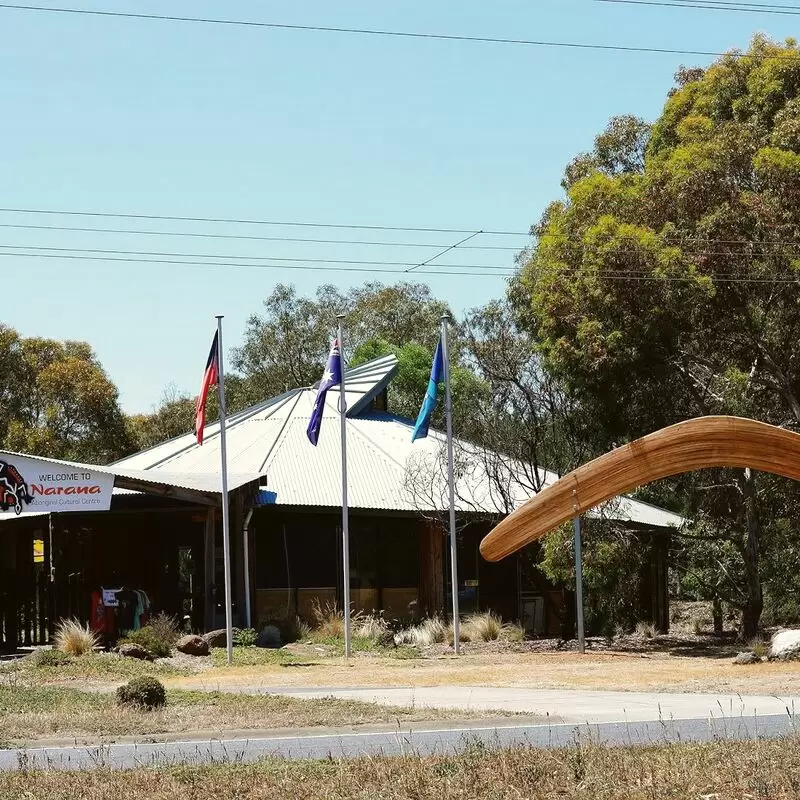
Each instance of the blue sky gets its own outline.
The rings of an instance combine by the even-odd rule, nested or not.
[[[560,191],[562,168],[617,113],[656,117],[679,63],[704,64],[706,58],[411,40],[60,15],[0,9],[0,83],[3,109],[0,207],[525,232]],[[291,282],[304,294],[329,281],[343,288],[382,276],[337,271],[223,268],[6,256],[0,260],[6,291],[0,298],[0,320],[28,335],[89,340],[120,390],[123,407],[130,412],[151,410],[168,384],[196,392],[218,312],[226,314],[226,350],[239,342],[246,322],[277,282]],[[718,51],[746,45],[755,30],[780,38],[797,33],[793,17],[625,6],[582,0],[446,0],[397,4],[320,0],[301,2],[174,0],[128,2],[64,0],[53,5],[307,24]],[[421,261],[437,252],[431,249],[168,237],[0,227],[0,245],[120,250],[266,258]],[[373,233],[279,227],[144,222],[0,213],[0,224],[125,228],[243,235],[362,239],[450,245],[460,237],[450,234]],[[459,313],[503,293],[503,278],[431,277],[421,278]],[[449,253],[440,263],[511,266],[513,250]],[[525,237],[482,237],[474,243],[514,247],[525,245]]]

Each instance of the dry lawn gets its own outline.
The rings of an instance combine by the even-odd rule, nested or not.
[[[494,752],[475,746],[459,756],[443,757],[368,758],[311,762],[270,761],[251,766],[181,767],[118,772],[101,769],[88,772],[32,772],[0,775],[0,800],[109,800],[123,797],[127,800],[206,800],[272,800],[285,797],[295,800],[343,800],[347,798],[393,800],[540,800],[557,797],[566,800],[658,800],[670,798],[694,798],[698,800],[726,800],[730,798],[769,798],[781,800],[800,797],[800,741],[795,739],[740,743],[720,742],[704,745],[681,744],[647,748],[613,748],[582,746],[553,751],[524,749]]]
[[[583,655],[567,653],[497,653],[405,660],[363,655],[349,663],[339,658],[313,659],[301,664],[268,664],[257,667],[220,667],[211,672],[183,678],[170,679],[170,684],[187,688],[284,687],[312,687],[473,685],[539,688],[567,688],[628,691],[663,691],[793,695],[800,694],[800,662],[776,662],[745,666],[733,665],[730,658],[674,656],[666,653],[590,653]]]
[[[166,708],[154,712],[117,708],[114,695],[52,687],[17,687],[0,687],[0,747],[46,739],[107,739],[116,737],[187,732],[215,733],[252,730],[360,725],[368,723],[404,723],[434,720],[510,716],[506,713],[385,707],[377,704],[337,699],[302,699],[280,696],[257,696],[175,691],[170,691]]]

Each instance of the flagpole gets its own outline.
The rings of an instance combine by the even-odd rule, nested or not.
[[[345,315],[341,314],[338,317],[338,336],[341,378],[340,383],[340,398],[339,407],[341,427],[342,477],[342,547],[343,569],[343,605],[345,636],[345,657],[349,658],[351,654],[350,578],[349,537],[349,524],[347,482],[346,427],[346,411],[344,342],[343,323]]]
[[[223,535],[224,580],[225,600],[227,661],[228,665],[232,664],[233,658],[233,636],[232,613],[230,530],[228,482],[227,467],[226,436],[226,425],[224,383],[222,326],[223,315],[217,315],[218,331],[217,347],[218,351],[218,387],[221,460],[221,492]]]
[[[445,382],[445,399],[447,450],[448,484],[449,492],[449,522],[451,565],[451,582],[454,648],[454,655],[460,654],[460,622],[458,589],[457,544],[455,512],[455,501],[453,451],[452,416],[452,405],[448,343],[448,315],[444,315],[441,319],[441,330],[442,352]]]

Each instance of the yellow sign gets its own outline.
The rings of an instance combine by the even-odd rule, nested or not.
[[[44,563],[44,541],[40,539],[33,539],[33,559],[34,563]]]

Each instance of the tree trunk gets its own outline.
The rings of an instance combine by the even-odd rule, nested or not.
[[[724,633],[723,624],[723,616],[721,599],[715,595],[712,602],[712,611],[714,635],[716,636],[720,636]]]
[[[763,598],[759,570],[761,526],[758,511],[758,503],[753,472],[747,468],[739,477],[739,483],[744,497],[747,529],[745,543],[741,550],[744,562],[746,581],[746,601],[739,630],[739,640],[746,641],[757,636],[763,605]]]

